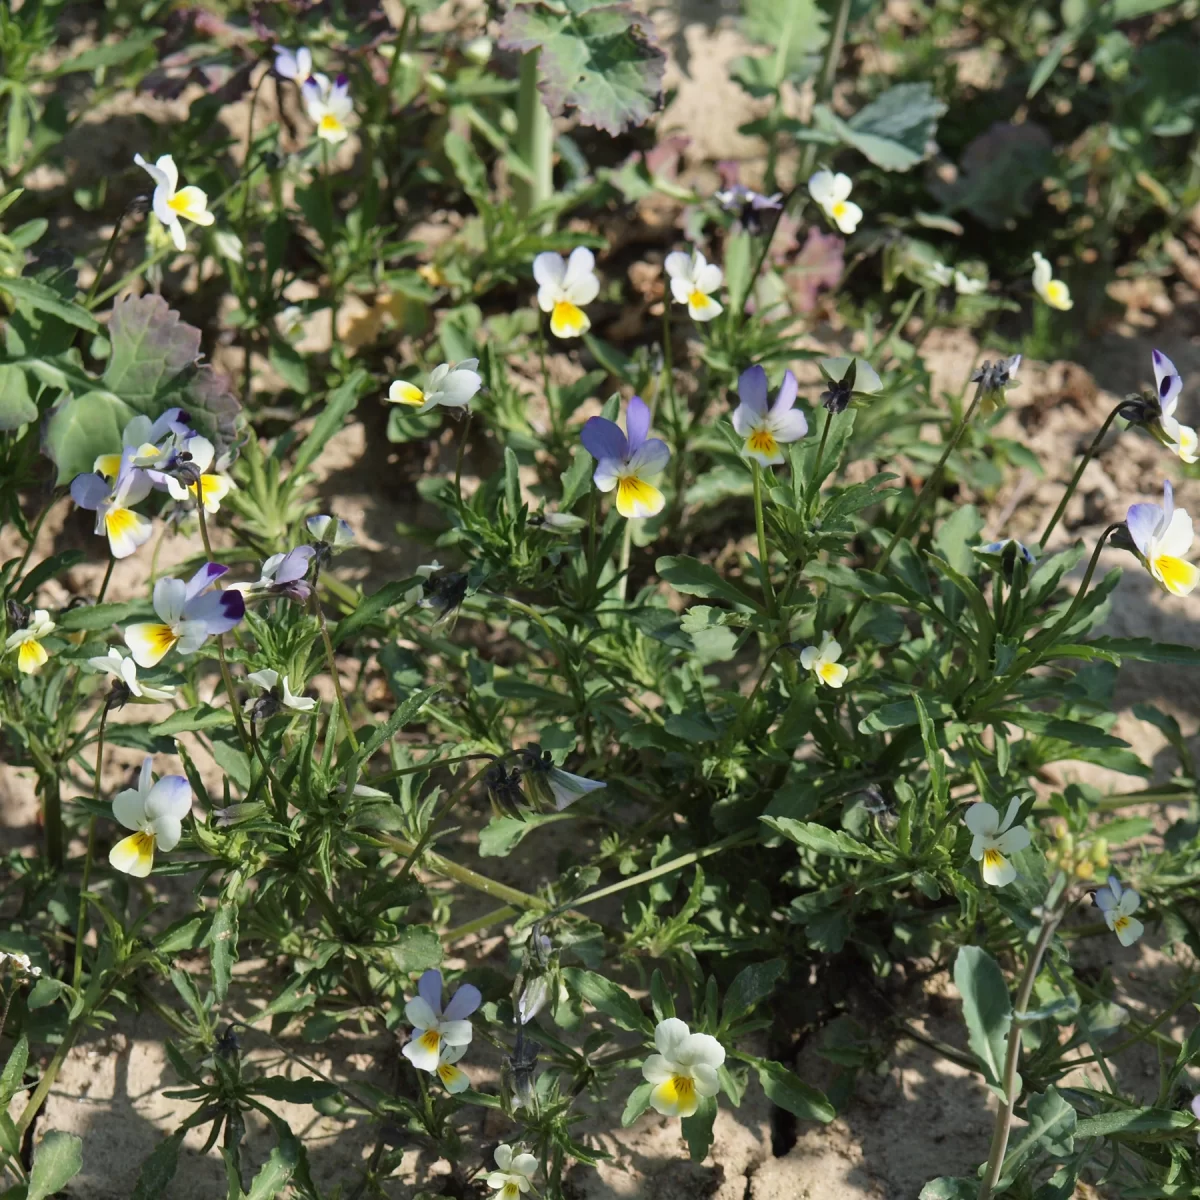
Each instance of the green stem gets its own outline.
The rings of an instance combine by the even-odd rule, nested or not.
[[[358,753],[359,745],[351,721],[336,664],[334,651],[323,612],[318,598],[315,586],[310,596],[312,610],[317,619],[324,647],[328,671],[332,679],[337,700],[346,729],[347,737],[354,752]]]
[[[538,70],[539,50],[535,49],[523,54],[520,61],[517,106],[517,155],[529,168],[530,180],[514,176],[513,183],[514,198],[519,216],[525,217],[549,200],[553,193],[552,160],[554,136],[552,119],[541,98],[538,88]]]
[[[761,476],[762,470],[757,460],[751,460],[755,522],[759,562],[759,570],[768,616],[774,618],[776,611],[776,599],[770,573],[762,497]]]
[[[72,985],[78,992],[83,968],[83,949],[87,911],[87,897],[93,858],[97,818],[94,812],[90,817],[77,915]],[[100,721],[97,743],[92,799],[94,804],[99,804],[105,732],[109,708],[108,698],[106,698]]]
[[[1056,509],[1050,519],[1039,541],[1040,548],[1044,550],[1051,534],[1061,518],[1082,477],[1087,465],[1091,461],[1125,402],[1114,407],[1100,428],[1078,465]]]
[[[433,852],[425,850],[422,857],[423,866],[436,874],[461,883],[475,890],[522,910],[541,910],[547,907],[546,902],[540,898],[517,890],[457,864]],[[377,840],[384,845],[415,860],[416,844],[406,839],[391,835],[379,835]]]
[[[109,561],[99,589],[97,595],[95,603],[98,605],[102,603],[112,576],[114,570],[116,559],[110,555]]]
[[[84,308],[90,308],[102,278],[109,264],[120,234],[128,209],[122,211],[116,222],[106,245],[101,261],[90,288],[84,301]]]
[[[1005,1063],[1001,1083],[1005,1099],[997,1111],[990,1151],[984,1176],[979,1189],[978,1200],[990,1200],[995,1186],[1000,1176],[1008,1144],[1011,1123],[1017,1100],[1017,1070],[1024,1024],[1016,1017],[1027,1011],[1030,997],[1043,957],[1062,915],[1062,910],[1058,909],[1044,917],[1038,938],[1020,983],[1009,1033]]]
[[[483,774],[491,768],[492,762],[489,765],[472,774],[467,780],[448,796],[439,809],[431,818],[416,844],[412,848],[396,879],[397,884],[401,883],[408,877],[419,858],[434,836],[439,826],[458,800],[462,798]],[[495,758],[493,762],[501,760]]]
[[[19,560],[15,571],[11,577],[14,581],[20,579],[27,563],[43,523],[49,511],[57,498],[57,488],[50,498],[41,509],[30,532],[30,537]]]
[[[469,408],[463,427],[456,456],[454,483],[459,509],[462,505],[461,476],[467,442],[470,430],[473,414]]]
[[[821,473],[829,431],[833,418],[833,413],[826,409],[826,415],[819,442],[812,476],[808,482],[806,490],[805,501],[806,512],[819,491],[823,477]]]

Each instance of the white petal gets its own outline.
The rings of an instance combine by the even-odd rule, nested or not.
[[[673,281],[677,279],[686,284],[690,282],[692,257],[687,252],[675,251],[667,255],[664,261],[664,268],[667,274]]]
[[[656,1049],[668,1060],[677,1061],[679,1052],[690,1036],[689,1026],[679,1018],[671,1017],[663,1020],[656,1026],[654,1038]]]
[[[547,251],[538,254],[533,261],[533,273],[535,281],[544,288],[550,286],[560,289],[567,270],[567,264],[559,254],[551,251]]]
[[[999,827],[999,815],[994,806],[989,803],[980,801],[970,805],[964,815],[964,822],[969,830],[977,836],[994,837]]]
[[[136,789],[126,789],[117,794],[114,798],[112,804],[112,811],[114,819],[127,829],[135,830],[140,829],[145,822],[145,813],[143,797]]]

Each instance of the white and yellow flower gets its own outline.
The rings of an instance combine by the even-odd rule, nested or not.
[[[786,371],[774,404],[768,408],[768,383],[765,370],[757,364],[743,372],[738,383],[739,404],[732,416],[733,428],[744,440],[741,454],[765,467],[785,462],[782,446],[802,439],[809,432],[805,415],[794,408],[798,387],[796,378],[790,370]]]
[[[698,249],[690,253],[679,251],[669,253],[664,261],[664,268],[669,279],[672,296],[676,303],[685,304],[692,319],[701,323],[713,320],[723,312],[721,304],[713,298],[713,294],[723,285],[723,271],[717,264],[709,263]]]
[[[274,669],[264,669],[247,675],[247,680],[266,693],[280,706],[308,716],[315,711],[318,702],[315,698],[292,693],[287,675],[280,676]],[[260,709],[261,699],[252,697],[244,703],[244,710],[247,715],[252,715]]]
[[[1164,484],[1164,501],[1162,506],[1146,503],[1131,505],[1127,512],[1126,527],[1142,562],[1164,590],[1174,595],[1185,596],[1192,592],[1200,581],[1200,569],[1185,558],[1192,546],[1194,535],[1192,519],[1186,510],[1174,508],[1172,484],[1167,480]]]
[[[443,1043],[435,1073],[448,1092],[454,1095],[470,1088],[470,1080],[466,1072],[456,1065],[466,1054],[468,1045],[453,1046]]]
[[[1015,880],[1017,873],[1008,856],[1018,853],[1028,847],[1032,840],[1029,831],[1022,825],[1012,826],[1021,805],[1020,797],[1013,797],[1002,821],[995,806],[985,802],[977,802],[969,806],[964,816],[964,821],[973,836],[971,855],[974,860],[981,863],[981,872],[984,882],[992,886],[1002,887]]]
[[[191,810],[191,788],[185,776],[170,775],[153,782],[151,756],[146,756],[143,762],[137,787],[120,792],[113,800],[113,816],[120,824],[134,832],[113,847],[109,855],[110,864],[117,870],[138,878],[150,875],[156,850],[170,851],[178,844],[182,833],[182,822]]]
[[[25,674],[36,674],[48,660],[49,655],[41,641],[47,637],[56,629],[56,624],[49,616],[47,610],[37,609],[30,616],[26,625],[8,636],[5,645],[5,652],[16,650],[18,671]]]
[[[640,397],[634,396],[628,406],[626,416],[628,435],[617,424],[602,417],[591,417],[581,431],[582,446],[598,461],[593,476],[594,483],[602,492],[617,491],[617,511],[625,518],[644,518],[657,515],[665,505],[663,493],[648,480],[662,471],[670,458],[670,450],[662,440],[647,437],[652,419],[649,410]]]
[[[486,1181],[489,1188],[499,1192],[497,1200],[518,1200],[519,1196],[530,1192],[533,1178],[539,1167],[538,1159],[530,1153],[516,1153],[509,1144],[500,1144],[493,1153],[497,1170],[490,1172]]]
[[[1050,307],[1063,311],[1069,310],[1074,306],[1068,286],[1060,280],[1053,278],[1051,263],[1039,252],[1035,251],[1033,255],[1034,267],[1032,274],[1032,285],[1038,296]]]
[[[334,82],[321,73],[313,73],[300,86],[307,113],[316,126],[317,137],[333,145],[339,144],[348,137],[347,119],[353,114],[353,103],[350,97],[348,80],[341,74]]]
[[[95,534],[107,536],[112,556],[116,559],[128,558],[153,535],[153,522],[132,508],[151,492],[151,482],[145,470],[137,466],[138,462],[155,461],[158,449],[148,444],[141,448],[128,448],[120,455],[111,486],[102,473],[80,474],[72,481],[70,491],[73,500],[79,507],[96,512]],[[97,461],[97,469],[110,466],[109,456],[101,456]]]
[[[863,210],[849,199],[852,189],[852,183],[849,177],[843,173],[836,173],[823,169],[812,175],[808,182],[809,194],[841,232],[848,235],[854,233],[863,216]]]
[[[1109,876],[1107,887],[1101,887],[1094,895],[1095,903],[1103,912],[1107,925],[1116,935],[1122,946],[1130,946],[1144,934],[1144,925],[1132,915],[1140,906],[1140,897],[1136,891],[1123,888],[1116,876]]]
[[[654,1037],[657,1053],[648,1057],[642,1067],[643,1078],[654,1085],[650,1095],[650,1104],[658,1112],[667,1116],[689,1117],[696,1112],[700,1099],[715,1096],[719,1089],[718,1070],[725,1061],[726,1051],[717,1039],[707,1034],[690,1032],[688,1024],[673,1016],[658,1023]]]
[[[576,247],[567,258],[550,251],[538,254],[533,261],[533,275],[538,284],[537,303],[542,312],[550,314],[550,328],[555,337],[564,338],[580,337],[590,329],[590,320],[583,310],[584,306],[594,301],[599,293],[600,283],[594,271],[595,259],[591,250],[585,247]]]
[[[813,671],[821,682],[834,689],[840,689],[844,684],[848,675],[848,668],[839,662],[842,651],[840,643],[833,638],[831,634],[826,633],[819,646],[806,646],[802,651],[800,657],[801,665],[804,669]]]
[[[413,1028],[413,1036],[401,1051],[415,1068],[435,1075],[443,1064],[442,1053],[445,1047],[466,1048],[472,1040],[473,1030],[469,1017],[481,1004],[481,993],[473,985],[465,984],[458,988],[444,1010],[442,1006],[443,981],[439,970],[426,970],[418,982],[418,995],[406,1002],[405,1013]]]
[[[132,657],[122,655],[118,648],[111,646],[106,655],[93,657],[88,660],[90,666],[122,683],[133,698],[155,702],[171,700],[174,696],[176,689],[173,685],[150,685],[139,680],[137,674],[137,665]]]
[[[438,406],[459,409],[468,407],[470,401],[482,386],[482,377],[477,371],[478,359],[470,358],[457,363],[443,363],[431,370],[424,390],[409,382],[397,380],[390,385],[387,401],[413,408],[416,416]]]
[[[207,208],[208,200],[205,192],[195,185],[178,189],[178,169],[171,154],[160,156],[154,165],[149,163],[138,153],[133,160],[150,175],[155,184],[152,204],[156,217],[168,229],[177,250],[186,250],[186,239],[180,217],[202,226],[211,226],[216,218]]]

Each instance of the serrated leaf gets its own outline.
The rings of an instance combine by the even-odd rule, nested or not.
[[[160,1200],[166,1188],[172,1181],[177,1171],[180,1148],[185,1134],[185,1130],[178,1130],[159,1144],[143,1162],[131,1200]]]
[[[387,949],[400,969],[408,973],[417,973],[439,966],[443,959],[443,949],[436,931],[425,925],[405,925]]]
[[[161,296],[149,294],[142,296],[119,299],[114,305],[109,325],[111,353],[102,379],[105,387],[142,411],[158,396],[166,383],[197,362],[200,356],[201,334],[199,329],[183,321],[179,313],[172,310]]]
[[[814,111],[814,122],[817,128],[837,135],[844,143],[856,149],[877,166],[888,171],[907,171],[925,159],[930,154],[938,119],[946,112],[946,105],[936,97],[928,83],[903,83],[890,88],[848,121],[844,121],[825,105],[818,106]]]
[[[820,824],[784,817],[762,816],[761,820],[781,835],[803,848],[831,857],[861,858],[873,861],[882,861],[884,856],[866,844],[839,830],[834,830]]]
[[[617,4],[597,7],[571,6],[581,11],[556,12],[537,3],[514,6],[501,27],[499,43],[506,48],[528,52],[540,49],[539,90],[552,115],[563,115],[568,106],[576,109],[579,121],[617,136],[628,128],[643,124],[660,107],[666,58],[645,18],[631,6]]]
[[[216,911],[208,938],[213,976],[213,988],[218,1001],[224,1001],[231,983],[233,963],[237,960],[238,922],[238,909],[231,901],[223,900]]]

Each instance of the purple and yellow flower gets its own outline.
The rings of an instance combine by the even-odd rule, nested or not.
[[[1200,458],[1200,447],[1195,429],[1180,424],[1175,414],[1183,384],[1182,379],[1171,360],[1156,349],[1151,352],[1159,410],[1159,418],[1147,427],[1159,441],[1186,463],[1194,465]]]
[[[97,513],[94,531],[98,535],[107,535],[112,556],[117,559],[129,557],[152,536],[153,525],[150,519],[134,511],[132,506],[144,499],[151,490],[151,482],[145,471],[134,465],[139,451],[130,447],[123,452],[112,484],[100,473],[80,474],[71,482],[70,493],[75,505]]]
[[[405,1007],[405,1015],[413,1027],[413,1036],[401,1051],[416,1069],[433,1074],[443,1062],[442,1055],[445,1046],[466,1048],[472,1040],[473,1030],[469,1017],[480,1005],[482,998],[478,989],[469,983],[458,988],[444,1009],[442,1005],[443,983],[441,972],[432,968],[423,973],[418,982],[418,995],[409,1000]]]
[[[743,372],[738,383],[739,404],[732,416],[733,429],[745,440],[741,454],[765,467],[784,463],[784,455],[780,446],[802,439],[809,431],[805,414],[794,409],[798,387],[796,378],[790,370],[786,371],[774,403],[768,409],[768,384],[765,370],[757,364]]]
[[[223,565],[207,562],[187,583],[168,576],[157,581],[153,595],[153,606],[160,621],[130,625],[125,629],[124,639],[139,667],[148,668],[154,666],[174,647],[184,655],[195,653],[209,637],[231,630],[245,615],[245,601],[241,592],[233,589],[212,591],[208,590],[230,569]]]
[[[220,503],[235,486],[231,478],[216,471],[210,471],[216,451],[208,438],[194,434],[182,440],[178,453],[172,456],[169,470],[150,472],[151,478],[164,487],[175,501],[182,502],[191,499],[203,504],[205,511],[212,515],[219,511]],[[186,473],[187,479],[179,478]]]
[[[143,762],[137,786],[120,792],[113,800],[113,816],[120,824],[134,832],[116,844],[109,853],[110,864],[117,870],[138,878],[150,875],[156,849],[170,852],[178,843],[182,834],[182,821],[190,813],[192,794],[188,781],[184,776],[168,775],[154,783],[152,773],[152,759],[148,755]]]
[[[229,585],[229,590],[237,590],[250,599],[267,596],[283,596],[302,603],[308,600],[312,590],[305,578],[312,560],[317,552],[312,545],[301,545],[287,552],[273,555],[264,561],[260,569],[260,577],[255,583],[236,583]]]
[[[550,314],[550,328],[555,337],[564,338],[580,337],[590,329],[590,321],[582,307],[596,300],[601,285],[594,271],[595,259],[591,250],[585,247],[576,247],[567,259],[551,251],[538,254],[533,261],[533,275],[538,284],[537,303],[542,312]]]
[[[1108,887],[1101,887],[1094,895],[1095,904],[1103,913],[1108,926],[1116,935],[1122,946],[1130,946],[1144,934],[1144,925],[1132,915],[1140,906],[1140,897],[1135,890],[1123,888],[1116,876],[1108,876]]]
[[[345,75],[339,75],[335,81],[320,73],[312,73],[300,86],[308,117],[315,123],[318,137],[334,146],[348,137],[347,119],[353,114],[353,103],[349,94],[349,84]]]
[[[1134,504],[1127,510],[1126,527],[1140,559],[1163,590],[1182,597],[1192,592],[1200,581],[1200,569],[1185,558],[1190,550],[1194,536],[1193,521],[1186,510],[1174,508],[1172,484],[1168,481],[1164,483],[1164,499],[1162,507],[1149,503]]]
[[[628,434],[616,423],[601,417],[592,417],[585,423],[581,435],[582,446],[598,461],[592,479],[602,492],[617,491],[617,511],[625,518],[646,518],[658,514],[665,505],[664,495],[648,479],[662,472],[670,458],[670,450],[661,439],[647,437],[651,422],[649,408],[635,395],[629,402],[626,414]]]

